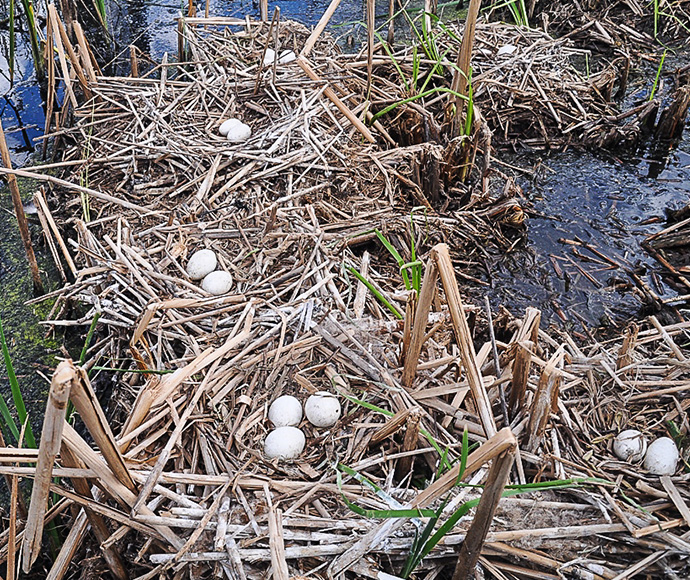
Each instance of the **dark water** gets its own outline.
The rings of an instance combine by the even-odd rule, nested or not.
[[[530,304],[543,308],[547,318],[575,323],[582,319],[591,324],[614,322],[639,314],[640,302],[626,287],[630,281],[625,271],[583,261],[572,253],[573,246],[561,242],[578,238],[596,245],[601,252],[638,273],[662,298],[673,296],[675,292],[660,275],[661,269],[639,246],[641,239],[663,227],[663,223],[642,224],[653,218],[663,220],[665,208],[683,206],[690,198],[690,132],[686,131],[684,139],[671,153],[663,168],[637,156],[621,159],[611,154],[596,155],[571,151],[540,159],[535,156],[508,159],[512,163],[528,168],[538,165],[534,179],[521,178],[521,184],[533,207],[525,239],[484,278],[493,282],[492,303],[504,303],[517,313]],[[28,164],[44,124],[44,113],[33,70],[27,41],[19,44],[14,88],[7,79],[7,24],[0,31],[0,111],[16,166]],[[177,45],[175,19],[180,12],[180,1],[113,0],[109,5],[109,25],[115,36],[116,49],[107,56],[118,62],[127,62],[127,45],[132,43],[155,59],[167,51],[175,52]],[[0,311],[18,352],[22,352],[28,325],[35,327],[36,317],[31,308],[22,305],[23,298],[30,294],[22,250],[7,203],[3,201],[0,225],[5,233],[0,246]],[[278,3],[283,17],[313,25],[327,8],[328,0],[295,0]],[[332,20],[334,35],[354,34],[362,26],[364,3],[344,0]],[[210,15],[257,15],[259,5],[247,0],[210,0]],[[652,77],[647,71],[638,80],[629,99],[643,99]],[[26,375],[34,372],[35,360],[46,360],[32,350],[29,358],[22,357],[21,368]],[[665,70],[673,69],[670,55]],[[581,254],[593,255],[580,247]],[[276,4],[270,2],[269,14]]]
[[[663,300],[678,295],[660,265],[640,247],[642,241],[665,226],[665,210],[679,207],[690,202],[690,139],[686,138],[668,157],[664,167],[639,157],[623,161],[610,154],[593,154],[585,152],[566,152],[542,160],[535,179],[521,181],[526,196],[533,206],[533,212],[527,223],[527,244],[519,246],[495,273],[502,292],[493,301],[521,306],[531,304],[542,307],[549,318],[574,323],[583,320],[592,326],[617,324],[643,313],[642,300],[634,296],[628,271],[632,270]],[[604,255],[624,267],[616,268],[585,247],[569,243],[578,240],[588,242]],[[535,164],[535,160],[522,158],[523,165]]]

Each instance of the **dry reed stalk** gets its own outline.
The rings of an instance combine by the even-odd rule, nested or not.
[[[420,429],[420,423],[422,416],[422,410],[418,408],[413,408],[409,410],[409,415],[406,420],[406,429],[401,452],[405,453],[416,450],[418,444]],[[411,475],[414,463],[414,455],[406,455],[397,460],[395,472],[396,480],[401,481]]]
[[[74,406],[90,433],[108,465],[120,483],[121,483],[134,493],[138,491],[120,452],[109,424],[94,392],[86,372],[82,369],[76,369],[76,379],[72,386],[70,397]]]
[[[402,426],[406,424],[410,413],[410,409],[403,409],[397,413],[372,434],[370,441],[370,445],[375,445],[381,442],[402,428]]]
[[[402,384],[406,387],[412,387],[415,377],[420,354],[425,338],[429,312],[435,295],[438,276],[438,268],[435,260],[431,260],[426,266],[419,296],[417,302],[408,349],[406,353],[402,378]]]
[[[335,11],[339,5],[341,0],[331,0],[330,4],[319,20],[316,26],[306,41],[300,55],[306,59],[314,48],[318,39],[322,34]]]
[[[375,0],[366,0],[366,12],[367,34],[367,81],[365,93],[367,100],[370,96],[372,83],[373,61],[375,38],[375,20],[376,16],[375,9]]]
[[[467,92],[470,75],[470,64],[475,38],[475,28],[482,0],[470,0],[460,49],[457,56],[456,65],[450,90],[459,95],[467,96]],[[464,109],[464,99],[451,93],[449,97],[449,103],[446,108],[446,123],[451,124],[450,137],[457,137],[462,129],[462,116]]]
[[[559,392],[562,379],[562,374],[556,366],[562,356],[562,352],[558,352],[542,370],[529,414],[529,422],[527,430],[527,449],[533,453],[540,444],[551,414],[556,410]]]
[[[516,415],[522,408],[525,402],[525,396],[532,363],[532,352],[534,348],[534,343],[529,340],[523,340],[516,343],[516,347],[515,356],[513,360],[512,369],[511,387],[508,406],[511,412]]]
[[[96,82],[96,73],[101,74],[100,70],[94,60],[95,60],[92,54],[82,28],[79,22],[75,20],[73,24],[73,31],[79,47],[79,55],[82,66],[88,78],[89,82],[94,83]]]
[[[78,102],[73,89],[71,73],[68,67],[65,52],[65,48],[61,36],[60,24],[54,5],[50,4],[48,7],[48,17],[52,22],[53,38],[58,55],[58,59],[63,75],[62,79],[64,83],[66,92],[74,109],[78,108]],[[59,31],[56,36],[55,31]]]
[[[496,427],[489,400],[481,376],[481,372],[477,364],[477,359],[463,307],[447,244],[437,244],[431,251],[431,255],[436,264],[444,288],[456,339],[460,348],[461,357],[483,428],[487,437],[493,436],[496,432]]]
[[[134,210],[144,214],[150,214],[152,211],[124,200],[121,200],[110,195],[60,179],[50,175],[45,175],[23,170],[14,170],[7,166],[4,168],[0,167],[0,172],[8,176],[15,176],[49,182],[60,186],[86,194],[97,199],[120,205],[125,208]]]
[[[616,370],[619,370],[630,365],[633,361],[633,357],[632,355],[635,349],[638,335],[639,333],[639,326],[633,322],[626,328],[624,340],[619,351],[616,363]]]
[[[4,130],[0,122],[0,157],[5,168],[0,167],[0,171],[5,173],[11,195],[20,233],[29,265],[32,277],[35,292],[43,294],[43,287],[36,259],[34,253],[27,221],[19,189],[15,175],[13,173],[10,152],[6,142]]]
[[[129,45],[130,60],[131,76],[134,78],[139,77],[139,68],[137,54],[137,48],[133,45]]]
[[[44,189],[41,186],[34,195],[34,199],[36,206],[40,208],[50,229],[58,244],[73,277],[77,278],[77,268],[59,231],[59,229],[56,223],[45,199]],[[56,264],[60,261],[56,259]]]
[[[482,547],[493,521],[495,512],[508,479],[515,457],[515,447],[494,458],[486,479],[479,504],[465,539],[460,548],[458,558],[452,580],[464,580],[472,575],[476,564],[481,552]]]
[[[368,142],[375,143],[375,139],[367,127],[362,123],[360,119],[356,117],[352,110],[345,105],[330,86],[326,86],[323,92],[339,110],[362,135]],[[306,57],[300,54],[297,60],[298,64],[309,78],[316,82],[324,82],[315,71]]]
[[[19,493],[18,477],[12,474],[10,488],[10,516],[8,528],[9,533],[7,543],[8,548],[6,574],[7,580],[14,580],[16,576],[16,554],[17,532],[17,509]]]
[[[84,510],[80,510],[73,522],[67,536],[62,544],[50,570],[46,576],[46,580],[62,580],[66,574],[70,565],[78,550],[81,546],[89,524],[86,514]]]
[[[395,31],[394,26],[395,4],[395,0],[389,0],[389,8],[388,12],[389,20],[389,24],[387,34],[387,44],[392,47],[394,43]]]
[[[63,361],[58,366],[53,376],[47,402],[36,469],[36,473],[22,545],[22,569],[27,574],[40,553],[46,508],[50,490],[53,466],[61,444],[65,412],[71,389],[78,380],[77,371],[70,361]]]
[[[53,4],[48,4],[48,16],[52,21],[53,29],[58,28],[61,43],[66,51],[72,65],[72,69],[76,75],[77,78],[87,99],[91,98],[91,92],[89,88],[89,84],[87,80],[79,60],[69,39],[64,26]],[[60,54],[60,45],[58,42],[58,54]]]
[[[45,59],[47,71],[46,98],[46,106],[44,130],[44,135],[49,134],[51,126],[56,96],[55,61],[49,53],[49,47],[52,47],[54,43],[53,38],[54,31],[53,31],[51,19],[48,19],[46,23],[46,34]],[[42,160],[45,160],[47,155],[48,141],[46,138],[42,145]]]
[[[103,517],[88,508],[84,508],[86,516],[93,532],[100,546],[105,561],[114,577],[120,580],[127,580],[128,576],[126,568],[118,551],[114,547],[105,545],[106,540],[110,537],[111,533]],[[79,460],[72,452],[68,446],[63,444],[61,447],[61,461],[66,467],[79,468],[84,468],[83,464]],[[72,485],[77,493],[84,498],[89,499],[93,499],[90,486],[87,480],[82,478],[72,478]]]
[[[269,540],[271,555],[271,562],[273,573],[274,580],[289,580],[290,576],[286,560],[282,521],[282,510],[275,508],[272,505],[268,515],[268,526]]]

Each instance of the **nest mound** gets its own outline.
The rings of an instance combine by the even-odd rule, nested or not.
[[[259,578],[319,577],[380,578],[381,571],[399,573],[409,555],[429,551],[414,571],[431,577],[475,562],[502,577],[628,578],[643,569],[687,573],[687,540],[675,532],[686,527],[686,476],[658,478],[613,456],[610,441],[621,426],[636,425],[650,438],[664,433],[664,420],[686,427],[685,405],[673,397],[687,389],[690,370],[686,360],[689,323],[663,327],[656,319],[615,342],[580,347],[565,333],[539,331],[540,312],[530,308],[522,320],[503,313],[486,337],[482,310],[462,303],[455,276],[467,276],[449,254],[481,241],[495,219],[519,225],[521,212],[510,183],[485,169],[475,181],[433,174],[458,150],[458,142],[411,143],[398,149],[361,143],[369,130],[342,118],[365,110],[366,75],[357,59],[340,55],[331,40],[324,39],[313,59],[260,70],[265,47],[274,38],[268,24],[203,18],[184,30],[191,61],[173,76],[164,62],[158,78],[100,78],[89,86],[93,98],[76,111],[78,122],[59,136],[72,142],[61,161],[70,168],[58,196],[67,207],[81,206],[85,219],[72,218],[75,281],[57,293],[52,324],[80,326],[99,316],[100,340],[87,351],[87,370],[109,358],[122,372],[117,396],[112,399],[113,430],[106,426],[85,372],[71,370],[76,408],[100,450],[93,451],[76,431],[66,426],[55,474],[73,479],[74,491],[46,480],[49,488],[88,510],[76,517],[65,550],[74,555],[91,521],[106,567],[144,579],[196,577]],[[477,98],[513,106],[525,117],[506,128],[509,137],[519,123],[535,125],[522,97],[547,85],[531,81],[536,70],[549,70],[556,88],[557,68],[546,56],[562,49],[539,33],[517,31],[499,44],[513,43],[525,68],[511,75],[492,52],[478,68]],[[293,394],[301,400],[318,391],[332,392],[342,402],[342,418],[328,429],[301,422],[307,446],[297,461],[268,460],[263,452],[269,404],[280,394]],[[211,296],[185,273],[188,257],[199,248],[211,248],[234,281],[230,293]],[[400,113],[433,120],[434,99],[411,102],[374,128],[385,142],[403,129]],[[238,146],[216,136],[221,121],[235,114],[253,127],[252,139]],[[280,23],[276,51],[303,49],[307,32],[294,23]],[[416,541],[434,521],[450,523],[435,546]],[[496,46],[500,26],[480,27],[480,53]],[[514,460],[516,490],[523,495],[498,501]],[[83,314],[79,320],[62,319],[67,305],[80,302]],[[402,88],[375,77],[389,91],[384,101],[402,97]],[[501,389],[506,390],[508,422],[502,430]],[[505,83],[493,83],[491,69],[499,67]],[[560,104],[554,108],[563,123],[571,122]],[[387,106],[375,95],[369,112]],[[431,211],[455,203],[453,214]],[[462,432],[478,447],[469,453]],[[99,484],[93,497],[84,478]]]

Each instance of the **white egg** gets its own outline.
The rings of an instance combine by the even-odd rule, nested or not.
[[[234,126],[242,124],[242,121],[236,118],[230,118],[222,123],[219,128],[219,133],[223,136],[227,136],[228,133]]]
[[[230,128],[226,136],[227,140],[231,142],[242,142],[248,140],[252,133],[251,128],[249,125],[240,122],[239,124],[236,124],[231,127]]]
[[[286,64],[295,61],[297,57],[295,53],[291,50],[286,50],[281,53],[279,58],[278,61],[279,64]]]
[[[298,457],[304,449],[306,441],[303,432],[295,426],[283,426],[276,429],[268,434],[264,443],[264,452],[267,457],[271,459],[275,458],[288,459],[292,459]]]
[[[308,420],[314,425],[318,427],[328,427],[334,425],[341,415],[341,406],[339,401],[336,396],[328,392],[321,391],[309,397],[305,405],[305,413]]]
[[[201,286],[205,291],[213,295],[221,295],[227,293],[232,286],[232,276],[227,272],[223,270],[219,270],[210,273],[203,279]]]
[[[203,249],[194,253],[190,258],[187,264],[187,273],[192,280],[200,280],[215,270],[217,263],[217,258],[214,252],[208,249]]]
[[[295,397],[288,395],[284,395],[274,400],[269,409],[268,416],[269,420],[277,427],[288,426],[297,426],[300,422],[302,418],[302,407],[300,401]]]
[[[613,450],[616,456],[623,461],[638,462],[643,458],[647,449],[647,441],[643,434],[639,431],[630,428],[619,433],[614,440],[613,445]]]
[[[667,437],[662,437],[652,442],[649,446],[644,459],[644,466],[646,470],[655,475],[673,475],[676,470],[677,463],[679,459],[679,451],[674,441]]]
[[[276,58],[276,54],[274,50],[270,48],[267,48],[264,56],[263,63],[264,66],[268,66],[273,64],[275,62]]]

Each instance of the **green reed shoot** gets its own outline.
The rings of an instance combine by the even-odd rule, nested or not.
[[[508,8],[515,23],[519,26],[529,27],[528,14],[524,0],[505,0],[501,2],[495,2],[486,9],[490,12],[504,8]]]
[[[662,69],[666,57],[667,51],[666,49],[663,54],[658,67],[653,85],[652,90],[649,97],[649,101],[653,100],[658,86],[661,75]]]
[[[93,0],[96,11],[101,24],[104,29],[107,30],[107,18],[105,0]]]
[[[344,267],[368,288],[371,293],[397,318],[401,320],[403,319],[402,313],[375,288],[361,273],[351,266],[348,265]]]
[[[35,13],[32,0],[21,0],[27,27],[30,39],[31,49],[37,76],[39,79],[43,79],[44,75],[44,63],[42,51],[41,52],[37,23],[36,25]]]
[[[20,425],[26,424],[25,439],[28,446],[32,448],[37,448],[35,437],[30,423],[19,384],[14,369],[7,344],[1,318],[0,320],[0,341],[5,365],[16,410]],[[0,413],[6,425],[18,443],[20,438],[20,433],[16,424],[4,399],[0,396]]]
[[[471,135],[472,131],[474,109],[473,96],[473,89],[471,80],[472,76],[472,69],[470,66],[467,82],[468,82],[467,89],[468,92],[467,107],[465,125],[464,130],[464,134],[469,137]]]

